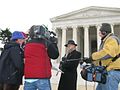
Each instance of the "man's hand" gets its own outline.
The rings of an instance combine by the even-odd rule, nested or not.
[[[50,37],[50,41],[53,43],[57,43],[56,44],[58,43],[58,39],[55,37]]]

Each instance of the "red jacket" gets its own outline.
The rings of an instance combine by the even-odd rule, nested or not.
[[[27,43],[25,47],[25,70],[24,75],[25,73],[25,78],[50,78],[51,76],[51,67],[50,56],[48,56],[49,54],[48,55],[48,49],[47,49],[45,45],[41,43],[31,42],[32,43]],[[57,49],[54,48],[53,51],[54,51]],[[56,55],[56,59],[59,55],[59,52],[57,57]],[[51,52],[49,52],[49,53],[53,53]],[[52,50],[49,50],[50,51],[52,51]],[[53,46],[54,47],[54,44]]]

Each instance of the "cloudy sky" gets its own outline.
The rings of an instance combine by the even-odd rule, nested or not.
[[[19,30],[20,31],[27,31],[30,27],[31,25],[35,25],[35,24],[39,25],[40,24],[44,24],[48,26],[51,29],[52,26],[51,25],[50,18],[63,14],[76,10],[90,6],[95,6],[112,7],[116,7],[120,8],[120,0],[0,0],[0,27],[1,29],[10,28],[11,31]]]

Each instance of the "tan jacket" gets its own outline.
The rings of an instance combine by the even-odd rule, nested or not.
[[[99,65],[99,61],[101,61],[102,66],[105,66],[109,64],[109,66],[107,68],[108,72],[110,70],[116,69],[120,69],[120,58],[119,58],[115,61],[113,62],[111,61],[113,58],[114,57],[120,53],[120,43],[119,39],[116,39],[117,37],[110,33],[110,34],[107,35],[103,40],[103,41],[100,46],[100,50],[96,52],[95,51],[92,55],[92,57],[95,62],[93,62],[97,65]]]

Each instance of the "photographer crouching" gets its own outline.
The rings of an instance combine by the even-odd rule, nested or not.
[[[27,44],[26,42],[25,51],[25,69],[24,73],[25,75],[25,79],[24,90],[51,90],[50,80],[51,76],[51,63],[50,59],[57,59],[59,55],[59,53],[57,45],[57,40],[54,35],[52,37],[51,34],[55,34],[53,32],[51,33],[45,25],[34,25],[30,28],[29,33],[29,38]]]

